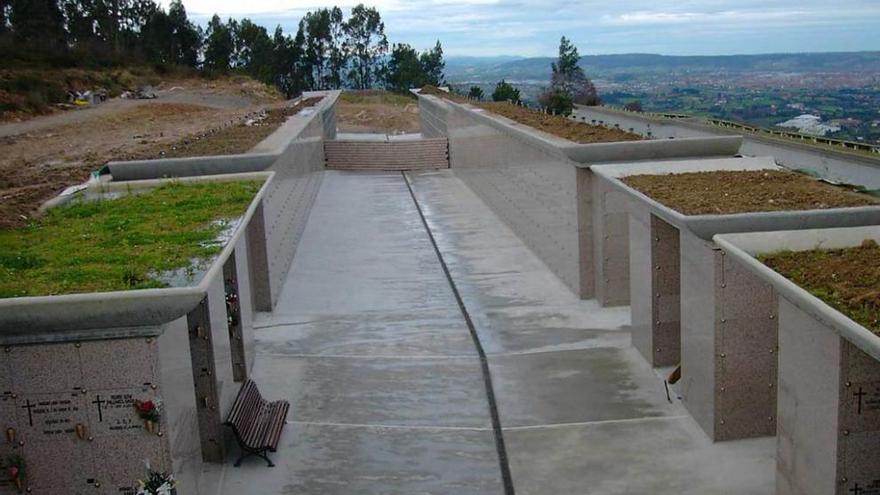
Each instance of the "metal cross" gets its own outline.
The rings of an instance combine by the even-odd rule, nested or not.
[[[29,424],[32,428],[33,425],[32,408],[36,406],[36,404],[31,404],[29,400],[30,399],[26,400],[26,405],[21,407],[27,409],[28,412]]]
[[[102,404],[108,402],[101,399],[100,395],[97,395],[95,400],[91,402],[97,405],[98,414],[99,420],[99,422],[103,422],[102,411]]]
[[[862,413],[862,400],[865,395],[868,395],[863,391],[862,387],[859,387],[858,392],[854,393],[854,396],[858,398],[858,404],[857,413],[860,414]]]

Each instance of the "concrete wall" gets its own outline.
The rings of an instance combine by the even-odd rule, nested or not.
[[[449,156],[451,168],[498,216],[502,218],[573,292],[591,298],[591,288],[582,289],[580,277],[581,256],[592,266],[591,254],[579,252],[577,197],[577,170],[574,163],[558,152],[537,146],[521,136],[511,134],[473,116],[470,111],[445,101],[430,97],[419,97],[422,132],[428,137],[442,137],[446,131],[449,141]]]
[[[445,137],[437,138],[412,139],[387,141],[357,140],[324,140],[324,149],[327,168],[353,170],[384,170],[389,171],[449,168],[448,153],[448,142]]]
[[[593,182],[591,168],[613,162],[681,157],[732,156],[739,149],[741,138],[735,137],[609,143],[579,144],[540,132],[478,108],[468,107],[428,95],[419,95],[421,132],[428,137],[448,136],[450,167],[542,260],[571,290],[582,298],[596,298],[602,305],[624,305],[629,303],[628,233],[625,201],[617,192],[603,189]]]
[[[872,189],[880,189],[880,160],[844,152],[836,152],[797,143],[750,135],[745,135],[741,152],[749,156],[774,156],[779,164],[791,169],[806,170],[828,179],[859,185]],[[594,120],[603,120],[608,125],[619,124],[622,129],[632,129],[636,132],[645,135],[650,131],[655,138],[666,139],[670,137],[678,138],[739,135],[733,131],[684,120],[650,118],[636,114],[595,107],[578,107],[576,113],[577,117],[585,117],[587,122]]]

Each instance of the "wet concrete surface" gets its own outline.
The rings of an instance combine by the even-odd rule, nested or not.
[[[439,494],[504,493],[479,358],[463,317],[401,174],[327,171],[276,311],[256,318],[257,359],[252,373],[267,398],[287,398],[292,406],[279,451],[272,456],[278,466],[269,470],[258,458],[239,467],[207,468],[203,485],[216,487],[216,493],[377,494]],[[630,346],[628,308],[601,309],[594,301],[580,301],[450,170],[408,174],[412,188],[486,352],[516,492],[535,494],[768,494],[774,491],[774,438],[712,444],[676,400],[668,403],[662,381]]]

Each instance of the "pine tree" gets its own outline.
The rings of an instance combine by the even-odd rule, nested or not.
[[[11,0],[9,18],[14,36],[17,42],[46,48],[64,46],[66,39],[66,34],[64,22],[64,16],[59,5],[56,0]]]
[[[423,52],[420,57],[420,63],[425,75],[426,83],[438,87],[445,84],[444,74],[445,64],[443,57],[443,51],[439,39],[433,49]]]
[[[384,30],[384,24],[378,11],[374,8],[367,8],[362,3],[353,8],[345,29],[347,36],[347,49],[351,56],[351,69],[349,73],[349,84],[358,89],[368,89],[381,80],[383,69],[380,63],[388,50],[388,42]]]

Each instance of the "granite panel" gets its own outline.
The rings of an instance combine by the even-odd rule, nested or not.
[[[162,404],[154,390],[149,386],[123,388],[95,391],[89,391],[86,395],[86,401],[91,429],[90,435],[96,438],[101,438],[107,436],[123,436],[128,435],[143,436],[148,435],[144,423],[137,414],[134,408],[134,400],[149,401]]]
[[[70,391],[82,386],[83,380],[81,371],[78,344],[68,343],[61,344],[41,345],[12,346],[8,354],[14,391],[19,395],[37,393],[49,393]]]
[[[155,338],[137,338],[102,341],[91,341],[82,343],[80,349],[83,388],[89,391],[111,389],[144,384],[148,385],[156,381],[157,359],[157,347]],[[124,359],[119,358],[124,355]]]
[[[25,394],[19,395],[16,402],[19,431],[18,438],[27,445],[32,442],[45,442],[58,441],[69,438],[77,438],[78,434],[77,429],[78,425],[83,436],[88,436],[90,431],[87,410],[86,394],[78,392],[62,392],[53,394]]]
[[[880,431],[872,431],[855,433],[851,432],[842,440],[841,462],[842,466],[838,475],[837,493],[841,495],[870,495],[880,492],[880,451],[877,447],[880,436]]]
[[[92,448],[96,452],[101,453],[99,461],[92,469],[102,488],[101,494],[124,493],[137,485],[137,480],[145,478],[147,466],[156,471],[168,471],[170,467],[165,456],[162,437],[154,435],[128,436],[104,437],[96,438],[92,443]]]
[[[54,494],[73,493],[77,494],[94,493],[101,493],[96,460],[94,456],[95,450],[93,444],[79,440],[74,437],[27,443],[23,449],[27,471],[27,487],[33,494]]]

